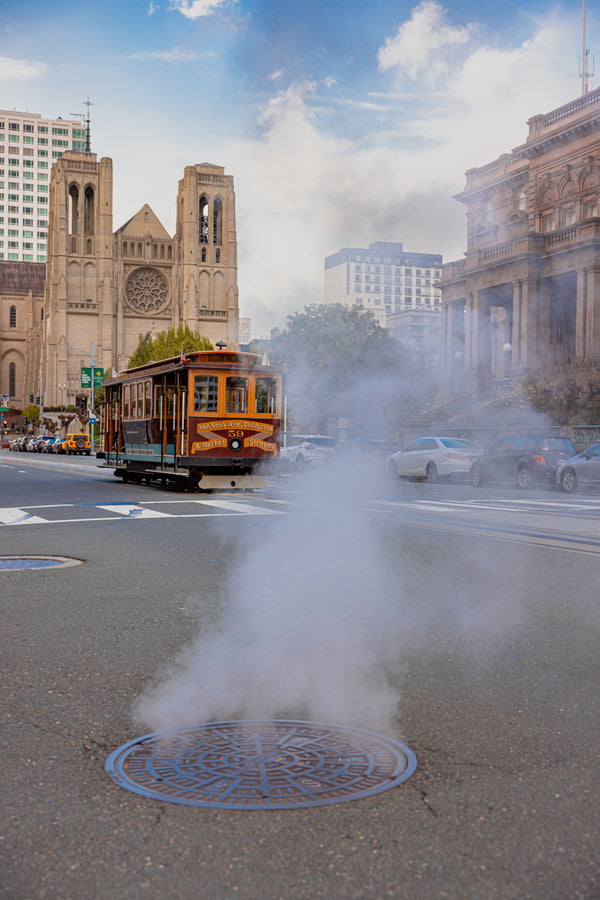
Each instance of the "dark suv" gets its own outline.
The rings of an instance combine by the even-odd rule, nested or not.
[[[471,467],[471,477],[473,485],[480,486],[491,481],[514,483],[524,489],[540,483],[551,485],[555,483],[557,467],[576,453],[572,440],[560,436],[527,434],[517,434],[503,437],[492,445],[474,461]]]

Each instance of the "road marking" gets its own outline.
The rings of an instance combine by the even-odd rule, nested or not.
[[[23,524],[38,524],[45,523],[49,520],[33,515],[20,508],[8,508],[4,509],[0,509],[0,523],[10,525]]]
[[[190,502],[192,502],[206,506],[222,509],[228,511],[245,514],[264,515],[277,515],[278,511],[253,506],[249,503],[245,503],[221,500],[202,500],[198,499]]]
[[[123,518],[155,518],[172,517],[172,514],[163,512],[156,510],[146,509],[138,505],[128,504],[96,504],[96,509],[103,509],[109,512],[114,512],[123,516]]]

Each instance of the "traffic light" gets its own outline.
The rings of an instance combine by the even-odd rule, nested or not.
[[[35,399],[36,405],[39,405],[40,401],[40,397],[38,396],[37,395]]]
[[[33,403],[33,394],[31,394],[30,393],[29,398],[30,403]]]

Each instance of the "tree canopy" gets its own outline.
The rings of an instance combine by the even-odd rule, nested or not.
[[[269,353],[271,364],[286,364],[290,370],[299,373],[309,373],[327,383],[329,389],[346,385],[349,376],[379,375],[397,370],[403,356],[401,347],[386,329],[380,326],[372,313],[356,307],[347,307],[341,304],[314,304],[305,307],[304,312],[288,316],[286,329],[274,332]]]
[[[182,351],[186,353],[194,350],[210,350],[214,349],[209,339],[192,330],[187,326],[180,325],[177,329],[173,327],[159,333],[153,337],[149,331],[145,336],[140,333],[138,346],[128,361],[128,368],[139,366],[151,361],[157,361],[179,355]]]

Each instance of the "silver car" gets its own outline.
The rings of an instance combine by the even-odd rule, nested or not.
[[[399,478],[421,478],[433,483],[442,478],[460,477],[468,478],[472,462],[483,452],[483,448],[474,442],[452,437],[424,437],[414,441],[390,457],[387,464],[388,476]]]
[[[581,453],[565,461],[558,467],[556,475],[556,482],[564,491],[571,493],[579,487],[584,488],[600,487],[600,442],[590,447]]]
[[[306,467],[324,462],[336,447],[336,441],[331,437],[320,435],[305,435],[299,434],[292,437],[280,455],[287,465],[299,471],[303,471]]]

